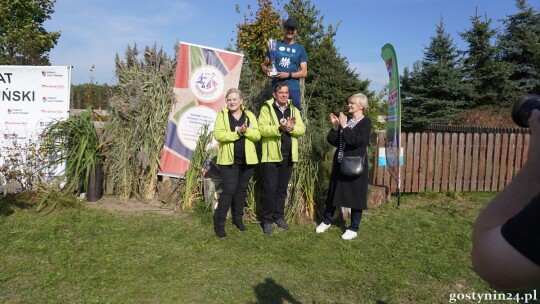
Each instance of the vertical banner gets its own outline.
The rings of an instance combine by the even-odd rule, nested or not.
[[[52,123],[69,118],[71,71],[71,67],[67,66],[7,66],[1,65],[0,71],[0,165],[2,165],[7,156],[13,152],[22,155],[31,154],[30,150],[36,149],[39,142],[39,136],[46,127]]]
[[[168,121],[165,143],[162,152],[159,175],[180,177],[184,175],[188,168],[200,134],[200,129],[207,124],[212,131],[217,114],[225,105],[225,94],[228,89],[238,87],[243,59],[243,55],[222,50],[181,42],[179,44],[177,65],[174,86],[174,91],[176,102],[171,111]]]
[[[401,114],[401,109],[399,77],[399,73],[396,53],[392,45],[388,43],[382,47],[382,53],[381,55],[385,63],[389,77],[389,89],[388,104],[387,125],[385,151],[386,157],[386,164],[389,171],[398,182],[398,189],[400,177],[399,175],[401,160],[400,154]]]

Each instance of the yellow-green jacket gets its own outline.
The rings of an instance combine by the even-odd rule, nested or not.
[[[274,98],[265,102],[261,108],[259,115],[259,129],[262,139],[262,153],[261,162],[281,162],[283,158],[281,152],[281,132],[279,128],[279,122],[273,106],[275,102]],[[291,150],[293,162],[298,162],[298,137],[304,135],[305,131],[305,127],[298,109],[294,107],[291,100],[289,98],[288,103],[291,113],[291,117],[296,117],[296,121],[295,126],[290,133],[291,137]]]
[[[214,137],[220,144],[217,157],[217,164],[222,165],[231,165],[234,161],[234,142],[241,137],[236,131],[231,131],[228,113],[229,111],[226,107],[219,112],[214,125]],[[245,152],[247,165],[258,164],[258,159],[255,146],[255,142],[259,141],[261,137],[259,131],[257,119],[253,113],[242,106],[241,108],[249,121],[249,124],[244,135],[246,137],[245,144]]]

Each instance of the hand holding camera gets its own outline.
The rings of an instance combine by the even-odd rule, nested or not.
[[[532,94],[527,94],[518,99],[513,105],[511,114],[513,120],[518,126],[523,127],[529,127],[529,119],[533,110],[535,109],[540,110],[540,95]]]
[[[528,158],[526,163],[522,168],[522,170],[529,170],[532,176],[536,176],[536,180],[540,185],[540,171],[537,169],[540,168],[540,110],[535,108],[531,112],[530,116],[527,122],[531,129],[531,133],[529,145]]]
[[[540,165],[540,146],[540,95],[532,94],[527,94],[518,99],[513,105],[511,114],[513,120],[518,126],[531,128],[531,135],[528,154],[529,155],[527,163],[523,169],[531,168],[532,171],[537,172]],[[540,178],[540,173],[537,177]]]

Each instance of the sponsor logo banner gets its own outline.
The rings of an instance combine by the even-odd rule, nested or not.
[[[0,65],[0,156],[3,152],[12,150],[16,146],[21,147],[29,144],[32,138],[38,138],[43,130],[50,122],[68,118],[69,114],[70,94],[70,67],[66,66],[8,66]]]

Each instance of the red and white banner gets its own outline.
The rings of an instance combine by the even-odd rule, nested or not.
[[[243,59],[243,55],[222,50],[186,43],[180,41],[174,88],[176,102],[169,116],[165,144],[163,148],[159,174],[167,176],[180,177],[184,175],[188,168],[199,137],[201,127],[207,124],[212,131],[217,114],[225,105],[225,94],[228,89],[238,87]]]

